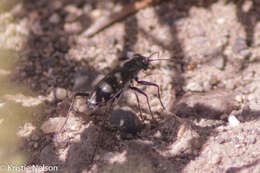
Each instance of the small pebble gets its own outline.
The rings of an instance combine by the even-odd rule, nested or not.
[[[101,159],[101,156],[98,154],[96,154],[94,158],[95,162],[96,161]]]
[[[238,37],[235,41],[235,42],[232,47],[232,49],[235,53],[239,53],[243,50],[247,49],[248,47],[245,39],[240,37]]]
[[[132,58],[133,57],[135,53],[131,51],[127,51],[126,55],[128,58]]]
[[[195,149],[192,151],[192,153],[195,157],[196,156],[199,154],[199,151]]]
[[[73,22],[75,23],[67,23],[64,25],[64,29],[66,33],[71,34],[76,34],[81,32],[83,28],[82,29],[82,25],[78,22]]]
[[[64,9],[67,13],[77,15],[75,16],[79,16],[82,15],[82,11],[79,7],[78,9],[75,5],[67,5]]]
[[[257,138],[255,137],[249,139],[249,144],[255,144],[257,140]]]
[[[217,143],[222,144],[226,142],[226,140],[224,138],[220,137],[221,138],[217,138]]]
[[[225,19],[223,18],[219,18],[218,20],[217,18],[217,23],[220,24],[221,24],[225,23]]]
[[[57,10],[61,8],[62,8],[63,4],[62,5],[62,1],[53,1],[52,6],[53,9]]]
[[[241,58],[245,59],[249,58],[252,54],[250,50],[248,49],[244,49],[246,50],[241,50],[239,54],[242,56]]]
[[[53,24],[58,24],[60,21],[60,16],[56,13],[55,13],[51,15],[49,19],[49,22]]]
[[[228,118],[229,125],[232,127],[238,126],[240,123],[240,122],[234,115],[230,115]]]
[[[88,40],[87,44],[89,48],[90,47],[96,47],[96,42],[92,40]]]
[[[244,99],[244,96],[240,94],[235,96],[235,100],[240,103],[242,103]]]
[[[225,88],[233,90],[233,88],[234,90],[236,86],[233,80],[227,80],[223,83],[225,84]]]
[[[79,17],[74,14],[70,14],[66,16],[65,21],[66,23],[70,23],[76,21],[76,19]]]
[[[34,134],[31,136],[31,140],[36,141],[40,139],[40,137],[38,135]]]
[[[85,4],[83,8],[83,13],[87,14],[91,11],[92,7],[90,4],[86,3]]]
[[[236,137],[232,138],[232,140],[233,144],[238,145],[239,143],[240,142],[238,137]]]
[[[200,92],[204,91],[203,84],[203,83],[196,82],[193,82],[189,83],[186,87],[187,90],[189,91]]]
[[[260,56],[254,54],[253,56],[250,56],[250,62],[255,62],[259,60],[260,58]],[[260,44],[259,45],[260,47]]]
[[[56,92],[52,91],[47,95],[47,99],[50,103],[51,102],[55,101],[55,93]]]
[[[56,92],[55,94],[57,99],[62,100],[66,98],[67,94],[67,90],[63,88],[58,88],[57,87]]]
[[[115,37],[111,36],[108,40],[108,41],[110,45],[114,45],[115,46],[118,42],[118,41]]]
[[[50,118],[42,124],[40,129],[42,130],[44,134],[48,134],[58,132],[62,126],[63,126],[65,121],[66,121],[66,118],[62,118],[64,117],[60,118]]]
[[[33,148],[36,148],[34,149],[38,148],[39,145],[38,142],[34,142],[33,144]]]
[[[97,9],[95,10],[94,10],[91,12],[91,16],[96,19],[100,17],[102,14],[101,10]]]
[[[157,130],[155,134],[153,136],[156,138],[161,138],[162,136],[161,132],[158,130]]]
[[[114,153],[112,152],[107,152],[109,153],[105,153],[103,157],[104,161],[108,161],[107,162],[114,156]]]
[[[257,100],[257,98],[255,94],[253,93],[251,94],[249,94],[248,97],[248,101],[252,102]]]
[[[213,154],[212,157],[211,157],[209,162],[212,164],[217,164],[221,162],[222,158],[220,155],[221,154]]]
[[[213,65],[217,68],[221,70],[223,70],[225,65],[225,60],[223,56],[220,56],[216,57],[213,61]]]

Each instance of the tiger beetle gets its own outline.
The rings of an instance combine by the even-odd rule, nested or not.
[[[81,92],[75,93],[67,115],[67,118],[63,126],[65,125],[68,118],[69,113],[73,107],[76,96],[88,97],[87,104],[88,109],[93,111],[103,106],[107,105],[108,102],[114,103],[116,99],[118,99],[124,90],[129,89],[133,90],[135,94],[137,101],[142,120],[143,119],[141,110],[138,96],[137,96],[136,92],[141,94],[145,96],[147,101],[148,108],[153,120],[155,120],[152,112],[147,94],[143,91],[137,87],[133,86],[133,80],[142,85],[149,86],[153,86],[157,88],[157,92],[158,98],[163,109],[165,110],[165,107],[162,102],[161,99],[159,86],[157,84],[147,81],[139,80],[137,76],[141,70],[147,70],[149,66],[150,62],[160,60],[171,60],[169,59],[151,59],[155,52],[148,57],[143,56],[139,54],[135,54],[132,58],[128,60],[114,69],[98,82],[94,89],[91,93],[83,93]]]

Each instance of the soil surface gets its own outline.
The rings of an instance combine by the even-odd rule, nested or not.
[[[112,1],[74,0],[42,0],[34,1],[28,0],[14,5],[9,12],[26,27],[27,35],[23,45],[17,45],[23,48],[14,79],[27,85],[38,93],[44,101],[44,108],[33,124],[37,127],[27,139],[21,138],[21,150],[27,151],[29,159],[27,165],[39,165],[58,166],[58,172],[102,172],[179,173],[183,172],[250,173],[260,173],[260,97],[260,46],[260,0],[249,0],[231,1],[227,0],[213,1],[204,1],[200,0],[186,1],[177,0],[168,1],[140,10],[136,13],[116,23],[90,38],[83,35],[89,27],[103,16],[109,16],[133,1],[116,0]],[[138,79],[155,83],[160,86],[161,99],[167,110],[163,110],[157,95],[157,88],[153,86],[145,86],[134,82],[133,84],[148,95],[155,122],[153,121],[144,96],[138,93],[143,119],[141,119],[135,94],[132,90],[126,90],[114,104],[113,109],[102,109],[90,116],[86,107],[87,97],[77,97],[75,105],[69,115],[69,119],[63,127],[74,92],[90,92],[101,78],[136,53],[148,56],[157,51],[153,58],[169,58],[170,60],[154,61],[150,63],[149,69],[138,74]]]

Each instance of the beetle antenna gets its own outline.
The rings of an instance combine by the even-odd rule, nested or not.
[[[150,59],[153,55],[157,54],[157,59],[159,56],[159,51],[155,52],[154,52],[149,56],[147,58],[149,61]]]
[[[153,53],[147,58],[149,62],[153,61],[164,60],[172,60],[169,58],[159,58],[159,52],[155,52]],[[155,59],[149,59],[154,55],[157,54],[157,58]]]
[[[149,61],[153,61],[164,60],[172,60],[169,58],[159,58],[157,59],[149,59]]]

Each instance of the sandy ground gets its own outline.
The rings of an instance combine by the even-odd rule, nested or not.
[[[102,16],[107,16],[128,3],[121,0],[96,2],[91,0],[53,0],[47,1],[39,0],[37,1],[25,1],[16,5],[10,12],[17,21],[24,21],[29,33],[18,64],[15,79],[25,84],[45,97],[43,116],[38,118],[35,132],[26,140],[21,140],[22,150],[27,151],[30,159],[26,165],[51,165],[58,166],[58,172],[102,172],[179,173],[183,172],[246,173],[260,173],[260,78],[260,63],[260,1],[242,0],[237,2],[231,1],[166,1],[158,5],[146,8],[113,25],[91,38],[87,38],[83,33]],[[59,130],[65,119],[73,93],[80,91],[91,91],[99,79],[121,63],[120,59],[131,56],[134,51],[148,57],[152,52],[159,52],[159,58],[170,58],[172,61],[160,61],[152,62],[149,70],[140,72],[139,79],[156,83],[160,86],[161,98],[168,111],[163,111],[157,96],[157,88],[134,84],[149,95],[152,110],[156,119],[156,123],[151,120],[145,97],[139,96],[141,107],[145,120],[141,122],[135,94],[131,91],[125,91],[113,110],[88,117],[84,108],[87,99],[79,98],[75,107],[80,111],[70,113],[70,117],[61,134]],[[183,119],[180,123],[173,115],[175,114]]]

